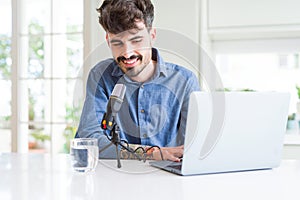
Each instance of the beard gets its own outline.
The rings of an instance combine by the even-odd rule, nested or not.
[[[137,67],[132,68],[128,70],[127,69],[126,75],[130,77],[136,77],[142,73],[140,72],[143,72],[146,67],[147,67],[149,63],[141,63],[143,64]]]
[[[128,58],[123,57],[125,56],[120,56],[116,59],[119,66],[120,66],[122,70],[127,76],[131,77],[135,77],[139,75],[147,66],[150,62],[145,63],[142,55],[133,55]],[[132,67],[124,67],[123,64],[127,65],[126,64],[127,61],[133,60],[136,59],[136,62],[141,62],[137,65]]]

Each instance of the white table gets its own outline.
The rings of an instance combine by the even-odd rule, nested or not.
[[[148,199],[174,199],[172,200],[211,199],[221,200],[223,199],[254,200],[263,199],[282,200],[286,199],[293,200],[300,200],[300,161],[292,160],[284,160],[279,168],[268,170],[195,176],[182,177],[150,167],[147,163],[132,160],[128,161],[122,160],[122,169],[116,169],[116,160],[100,160],[95,172],[84,174],[80,174],[72,171],[70,167],[69,156],[62,154],[58,155],[38,154],[22,154],[9,153],[5,154],[0,154],[0,200],[34,200],[51,199],[56,200],[101,199],[105,200],[114,199],[139,199],[143,200]]]

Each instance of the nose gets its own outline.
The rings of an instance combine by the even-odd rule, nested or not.
[[[124,45],[124,47],[122,55],[123,56],[126,58],[130,58],[133,54],[134,56],[134,50],[133,46],[127,43],[127,44]]]

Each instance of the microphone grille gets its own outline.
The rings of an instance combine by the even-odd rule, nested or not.
[[[112,92],[112,96],[115,96],[121,99],[123,99],[126,91],[126,86],[123,84],[116,84]]]

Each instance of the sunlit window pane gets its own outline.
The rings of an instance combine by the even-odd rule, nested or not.
[[[50,84],[51,84],[49,80],[21,80],[21,82],[20,82],[22,86],[23,92],[20,94],[23,99],[22,103],[22,110],[20,118],[22,122],[50,122],[51,120],[51,89]]]
[[[12,15],[11,8],[11,0],[1,0],[0,3],[0,14],[1,12],[0,22],[1,26],[0,27],[0,35],[5,35],[9,37],[11,37],[12,25],[12,18],[11,13]]]
[[[9,0],[0,0],[0,11],[1,15],[0,20],[0,76],[0,87],[1,91],[0,106],[0,152],[11,152],[11,117],[12,113],[11,108],[11,102],[12,98],[11,93],[11,68],[12,64],[11,51],[12,22],[11,1]]]
[[[72,34],[70,35],[63,35],[53,36],[53,65],[52,69],[53,77],[58,78],[73,78],[81,76],[79,73],[79,69],[82,67],[83,53],[83,43],[82,34]]]
[[[0,99],[0,119],[4,119],[4,118],[8,120],[10,118],[11,114],[11,81],[7,80],[1,80],[0,78],[0,86],[2,95]]]
[[[51,127],[49,124],[37,123],[30,123],[27,130],[26,130],[28,134],[28,147],[30,152],[43,153],[47,153],[51,151],[50,147],[51,145],[51,140],[52,138],[50,133],[52,132]]]
[[[71,124],[56,124],[52,126],[53,130],[53,134],[52,140],[54,148],[55,149],[59,152],[62,153],[69,153],[70,144],[70,140],[73,138],[74,138],[77,128]]]
[[[283,91],[290,92],[291,94],[290,112],[296,112],[296,103],[298,100],[296,85],[300,85],[300,60],[299,53],[287,54],[265,53],[267,54],[231,54],[217,55],[216,60],[216,64],[222,79],[224,87],[233,90],[250,89],[260,91]]]
[[[67,77],[81,77],[82,75],[79,71],[82,66],[83,62],[83,35],[81,34],[70,34],[72,35],[67,35],[67,47],[66,45],[67,51]]]
[[[55,122],[65,122],[66,109],[68,93],[67,95],[67,80],[65,79],[53,80],[52,83],[53,90],[52,109],[52,120]]]
[[[34,29],[34,31],[30,33],[36,34],[49,33],[51,32],[51,0],[23,0],[17,2],[19,3],[21,8],[20,15],[21,16],[20,20],[22,20],[20,24],[21,24],[21,34],[29,34],[31,30],[29,25],[33,23],[35,24],[39,24],[40,28],[38,29]]]
[[[0,79],[9,79],[11,75],[11,66],[12,62],[11,57],[11,39],[8,35],[2,34],[0,34]]]
[[[56,33],[75,33],[82,32],[83,30],[83,0],[53,0],[53,21],[55,22],[53,25],[53,32]]]
[[[81,111],[81,107],[83,103],[84,96],[83,91],[84,91],[83,86],[84,88],[83,79],[79,78],[75,79],[71,79],[67,81],[67,101],[68,105],[74,107],[77,111]],[[79,119],[79,118],[75,117],[77,118],[74,118],[78,123]],[[70,122],[69,120],[68,122]]]
[[[41,34],[41,36],[30,36],[28,40],[28,77],[33,78],[39,78],[44,77],[45,59],[45,43],[44,38]]]
[[[11,81],[5,80],[0,80],[0,85],[1,91],[3,95],[0,99],[0,152],[10,152],[11,150],[11,91]]]
[[[22,66],[19,71],[20,77],[25,78],[37,78],[50,77],[51,70],[50,65],[51,67],[51,54],[49,49],[50,43],[51,45],[51,40],[50,36],[36,35],[31,35],[29,36],[22,36],[20,39],[21,46],[20,47],[21,50],[19,56],[20,54],[20,65]]]

